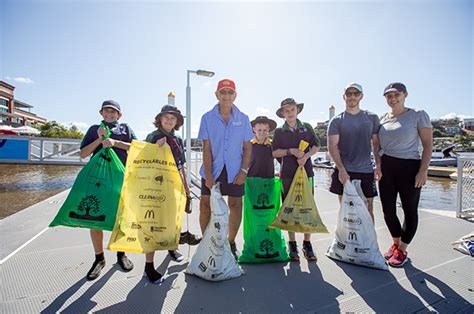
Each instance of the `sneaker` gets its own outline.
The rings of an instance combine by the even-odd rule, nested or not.
[[[117,264],[121,267],[123,271],[128,272],[132,270],[134,266],[132,262],[130,261],[126,255],[122,255],[121,257],[117,257]]]
[[[291,261],[299,261],[299,257],[298,250],[296,242],[290,241],[289,242],[289,256]]]
[[[231,250],[232,253],[236,261],[238,260],[238,253],[235,241],[229,241],[230,246]]]
[[[164,279],[162,274],[158,272],[154,269],[153,263],[146,263],[145,268],[145,272],[144,276],[146,276],[151,283],[156,284],[160,284],[162,283]]]
[[[101,271],[105,266],[105,259],[99,261],[95,260],[91,268],[87,274],[86,278],[88,279],[86,280],[93,280],[97,279],[100,275]]]
[[[390,246],[390,247],[386,253],[384,253],[384,257],[387,261],[388,260],[393,256],[395,250],[398,249],[398,245],[394,243]]]
[[[188,232],[186,231],[187,232],[182,232],[180,235],[179,244],[186,244],[188,241]]]
[[[395,267],[402,267],[407,261],[407,252],[404,252],[397,248],[394,252],[392,257],[390,258],[388,262],[390,266]]]
[[[177,250],[169,250],[168,252],[170,256],[174,261],[179,262],[183,261],[184,260],[184,256]]]
[[[317,261],[317,258],[313,250],[311,242],[307,241],[304,241],[303,244],[303,248],[302,250],[306,259],[309,261]]]
[[[188,231],[187,232],[187,237],[186,242],[191,246],[192,246],[196,245],[200,243],[202,239],[202,237],[198,236],[193,234]]]

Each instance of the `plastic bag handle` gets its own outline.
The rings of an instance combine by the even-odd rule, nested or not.
[[[99,127],[100,128],[105,128],[107,131],[107,136],[102,136],[102,140],[104,140],[110,137],[111,132],[110,131],[109,127],[105,125],[103,121],[102,121]]]

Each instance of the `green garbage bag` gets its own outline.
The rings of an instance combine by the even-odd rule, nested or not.
[[[95,154],[79,173],[68,196],[52,222],[51,221],[50,227],[61,225],[72,227],[76,227],[101,230],[112,230],[116,219],[119,199],[124,177],[125,168],[121,161],[112,148],[103,148]],[[107,127],[108,138],[110,136],[110,132]]]
[[[282,230],[269,228],[269,224],[275,219],[277,213],[280,208],[281,188],[281,183],[279,178],[266,178],[248,177],[245,183],[244,212],[244,247],[241,255],[239,258],[239,263],[259,263],[283,261],[288,261],[289,257],[286,248],[286,243],[281,231]]]

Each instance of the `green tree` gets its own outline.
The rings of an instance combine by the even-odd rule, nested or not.
[[[45,124],[39,127],[39,129],[41,132],[40,137],[56,138],[60,138],[79,139],[83,138],[84,134],[79,131],[77,127],[73,125],[71,128],[67,128],[59,123],[55,121],[50,121]]]
[[[441,137],[446,137],[448,136],[442,129],[435,127],[433,129],[433,136],[434,138]]]
[[[314,129],[315,133],[318,137],[320,139],[321,147],[326,147],[327,145],[327,128],[325,127],[315,127]]]
[[[460,134],[455,136],[455,142],[459,144],[461,144],[464,149],[468,149],[471,148],[471,143],[474,142],[474,136],[471,135],[463,130],[462,129]]]

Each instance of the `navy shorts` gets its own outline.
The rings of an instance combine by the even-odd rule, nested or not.
[[[351,180],[361,180],[361,188],[365,197],[368,198],[372,198],[378,195],[373,173],[369,173],[347,172]],[[331,177],[332,178],[331,185],[329,191],[339,195],[343,195],[343,184],[339,180],[338,176],[339,172],[336,168]]]
[[[242,197],[244,194],[244,183],[243,185],[239,185],[231,183],[228,183],[228,178],[227,173],[225,165],[221,173],[217,179],[216,182],[220,182],[220,190],[222,195],[226,195],[232,197]],[[201,195],[210,195],[211,193],[210,191],[205,184],[205,179],[201,177]]]

